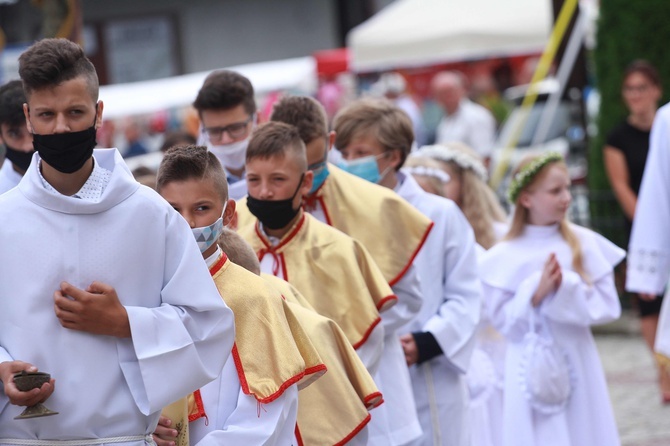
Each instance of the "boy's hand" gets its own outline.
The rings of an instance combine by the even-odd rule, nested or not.
[[[536,307],[551,293],[560,287],[562,280],[562,271],[554,253],[551,253],[545,264],[538,287],[533,296],[531,302],[534,307]]]
[[[417,363],[419,355],[415,340],[412,334],[406,334],[401,336],[400,337],[401,345],[403,349],[406,360],[408,367],[416,363]]]
[[[41,388],[23,392],[18,389],[14,383],[13,375],[22,371],[33,372],[38,371],[37,367],[22,361],[13,361],[9,362],[4,362],[0,363],[0,379],[4,385],[4,390],[11,404],[19,406],[31,406],[46,401],[53,392],[55,388],[55,380],[52,378],[49,383],[44,383]]]
[[[156,442],[157,446],[174,446],[176,440],[178,436],[178,431],[170,427],[172,424],[172,420],[169,418],[162,415],[161,414],[158,424],[154,433],[153,434],[154,441]]]
[[[114,288],[109,285],[98,282],[94,282],[85,290],[80,289],[66,282],[61,282],[61,289],[54,293],[54,309],[57,317],[63,327],[95,334],[107,335],[122,338],[131,337],[130,326],[126,309],[120,302]]]

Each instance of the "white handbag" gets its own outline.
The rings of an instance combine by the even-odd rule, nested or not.
[[[554,340],[543,315],[538,315],[542,331],[538,333],[535,322],[535,309],[532,309],[530,319],[531,331],[525,335],[523,342],[523,352],[519,371],[521,388],[533,408],[538,411],[545,414],[553,414],[563,411],[568,404],[575,382],[575,375],[567,355],[563,350]]]

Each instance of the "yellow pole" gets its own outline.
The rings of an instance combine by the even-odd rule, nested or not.
[[[496,190],[508,168],[512,153],[515,149],[529,115],[529,111],[537,100],[538,92],[538,85],[539,81],[545,78],[548,73],[559,46],[564,37],[571,19],[575,12],[578,4],[578,0],[566,0],[562,6],[548,42],[538,64],[533,76],[528,90],[525,95],[521,105],[521,118],[518,123],[508,145],[503,149],[500,160],[491,178],[491,186]]]

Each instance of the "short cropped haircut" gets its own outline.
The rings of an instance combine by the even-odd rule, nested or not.
[[[231,262],[240,266],[257,275],[260,275],[260,263],[252,247],[236,232],[228,228],[224,228],[223,232],[217,242],[220,247],[230,260]]]
[[[354,102],[337,113],[333,122],[333,126],[336,133],[335,146],[339,149],[346,148],[354,139],[366,135],[371,136],[377,140],[385,152],[399,150],[401,154],[401,161],[396,170],[400,170],[411,150],[414,139],[412,123],[407,114],[387,100],[381,99],[363,99]]]
[[[272,121],[283,122],[295,126],[298,130],[301,138],[305,144],[307,144],[318,138],[326,138],[328,133],[327,117],[325,109],[319,102],[312,98],[305,96],[289,96],[283,98],[275,104],[270,119]]]
[[[27,101],[23,89],[22,82],[19,80],[14,80],[5,84],[0,87],[0,124],[5,124],[11,127],[25,126],[25,117],[23,111],[23,104]]]
[[[160,193],[161,189],[166,185],[173,182],[180,182],[194,179],[199,181],[208,180],[212,180],[224,204],[228,199],[228,187],[225,173],[220,163],[214,154],[208,151],[205,146],[189,145],[187,146],[178,146],[168,149],[159,167],[156,182],[156,190]]]
[[[213,72],[208,75],[198,93],[193,105],[200,115],[204,110],[228,110],[243,104],[245,110],[249,115],[253,115],[256,111],[256,107],[253,87],[249,79],[238,73],[228,70],[219,70]]]
[[[253,133],[248,145],[246,155],[246,162],[259,158],[263,159],[278,158],[283,159],[288,153],[296,158],[301,168],[307,170],[306,150],[305,145],[299,134],[297,128],[289,124],[278,122],[268,122],[259,126]]]
[[[19,56],[19,73],[22,80],[25,93],[28,99],[33,91],[57,86],[67,81],[80,77],[86,80],[89,93],[94,101],[97,102],[99,91],[99,82],[95,68],[80,46],[73,42],[62,38],[49,38],[38,41]]]

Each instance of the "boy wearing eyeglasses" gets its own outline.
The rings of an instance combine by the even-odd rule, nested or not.
[[[201,142],[213,153],[223,165],[230,188],[230,198],[237,200],[246,194],[245,182],[240,180],[244,179],[246,150],[251,134],[257,123],[259,114],[255,103],[253,86],[247,78],[235,72],[228,70],[220,70],[211,73],[205,80],[193,104],[199,115],[201,123]]]

